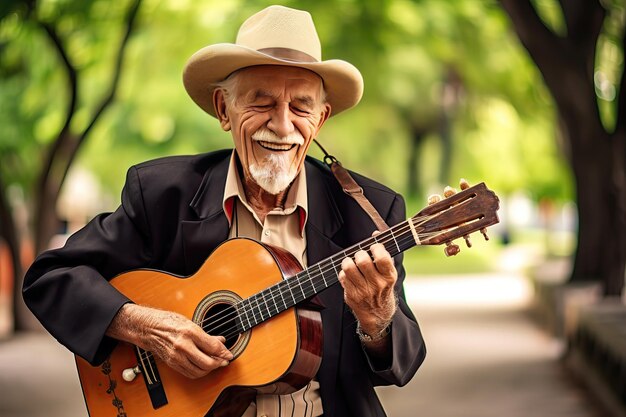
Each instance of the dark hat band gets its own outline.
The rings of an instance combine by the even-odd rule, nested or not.
[[[320,62],[312,56],[301,51],[288,48],[284,48],[279,47],[275,48],[263,48],[256,51],[270,56],[279,59],[287,61],[296,62]]]

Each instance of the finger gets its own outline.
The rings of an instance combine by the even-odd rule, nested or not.
[[[173,368],[185,376],[192,379],[197,379],[202,377],[208,374],[211,371],[203,369],[197,365],[190,359],[185,357],[182,361],[176,362]]]
[[[354,283],[361,275],[360,271],[352,258],[345,258],[342,262],[341,267],[344,274],[344,283],[347,282]]]
[[[378,271],[375,266],[370,255],[365,251],[361,250],[356,253],[354,262],[363,276],[368,280],[375,279],[378,274]]]
[[[343,269],[339,272],[338,276],[338,280],[340,284],[344,289],[345,291],[345,283],[346,275]]]
[[[225,340],[224,336],[211,336],[207,334],[202,330],[197,336],[195,343],[198,348],[208,356],[221,359],[225,361],[229,361],[233,359],[232,353],[228,350],[224,344]]]
[[[382,244],[375,244],[371,246],[370,250],[377,270],[386,277],[391,277],[397,275],[397,274],[393,260],[389,253]]]
[[[189,356],[189,361],[195,366],[203,371],[207,373],[221,367],[227,366],[230,362],[227,360],[220,358],[207,355],[199,350],[194,354]]]

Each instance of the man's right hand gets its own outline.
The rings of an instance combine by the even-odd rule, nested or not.
[[[129,303],[124,305],[114,318],[105,335],[113,338],[131,343],[151,352],[164,361],[167,365],[189,378],[199,378],[220,367],[227,366],[233,358],[232,353],[224,346],[225,338],[221,336],[210,336],[199,326],[192,321],[180,314],[151,308]]]

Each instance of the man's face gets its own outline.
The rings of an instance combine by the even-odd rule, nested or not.
[[[301,68],[278,66],[255,66],[240,71],[238,83],[232,105],[227,105],[222,92],[217,90],[215,100],[219,120],[224,130],[231,130],[236,150],[242,165],[246,180],[252,180],[270,194],[277,194],[286,189],[300,171],[309,146],[330,114],[330,106],[322,102],[322,80],[317,74]]]

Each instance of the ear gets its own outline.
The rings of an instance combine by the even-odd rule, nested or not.
[[[231,128],[230,120],[227,113],[227,108],[223,91],[219,88],[214,91],[213,96],[213,105],[216,112],[216,116],[219,121],[221,126],[224,131],[229,131]]]
[[[317,124],[317,128],[314,137],[317,137],[317,135],[326,121],[330,116],[332,111],[331,106],[329,103],[324,103],[322,107],[322,109],[320,113],[320,118]]]

